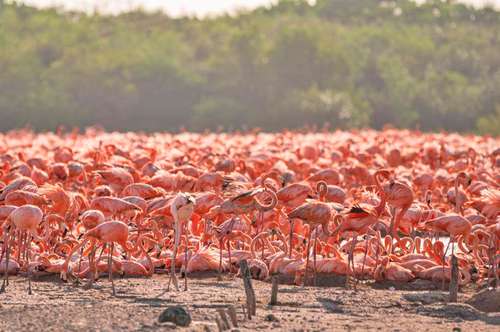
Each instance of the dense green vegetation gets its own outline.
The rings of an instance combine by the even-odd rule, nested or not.
[[[372,0],[320,0],[312,7],[300,0],[287,0],[270,9],[262,8],[233,17],[227,16],[202,20],[190,18],[173,19],[159,13],[132,12],[115,17],[97,16],[34,9],[26,6],[4,5],[0,10],[0,130],[30,125],[37,129],[54,129],[58,124],[85,126],[98,123],[109,129],[150,130],[203,129],[259,127],[272,130],[330,123],[331,127],[381,127],[388,123],[395,126],[435,130],[440,129],[500,134],[500,12],[487,8],[478,10],[450,1],[434,0],[420,6],[407,0],[381,2]]]

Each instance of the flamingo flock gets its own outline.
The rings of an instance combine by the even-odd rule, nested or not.
[[[3,277],[0,293],[8,290],[9,276],[21,274],[26,277],[30,294],[32,276],[54,274],[65,280],[86,280],[90,287],[101,275],[107,275],[114,288],[113,275],[150,277],[156,273],[169,273],[168,287],[179,289],[178,274],[184,274],[184,289],[188,290],[188,275],[195,272],[238,273],[239,262],[247,260],[252,278],[266,280],[277,274],[289,277],[297,284],[315,283],[318,274],[379,281],[410,282],[417,279],[445,282],[451,279],[451,254],[458,260],[461,285],[472,283],[498,283],[500,258],[500,138],[442,133],[426,134],[416,131],[390,129],[337,132],[225,133],[108,133],[91,127],[84,132],[34,133],[26,129],[0,134],[0,273]]]

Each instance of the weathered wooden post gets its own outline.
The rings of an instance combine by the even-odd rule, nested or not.
[[[451,260],[451,278],[449,286],[449,302],[457,302],[459,283],[458,284],[459,274],[458,261],[455,255],[452,255]]]
[[[226,330],[230,329],[230,326],[229,321],[225,312],[222,308],[218,308],[217,311],[220,317],[222,324],[223,329]]]
[[[216,316],[215,320],[216,322],[216,326],[217,324],[218,330],[219,332],[223,332],[224,331],[224,327],[222,322],[219,316]]]
[[[278,286],[278,278],[277,276],[273,276],[272,279],[272,285],[271,294],[270,305],[275,305],[277,304]]]
[[[240,270],[244,285],[246,296],[246,301],[248,313],[248,318],[251,319],[252,315],[256,316],[256,301],[255,294],[254,290],[252,286],[250,272],[248,268],[247,260],[242,260],[240,263]]]
[[[228,309],[228,314],[234,327],[238,327],[238,324],[236,311],[235,307],[231,305]]]

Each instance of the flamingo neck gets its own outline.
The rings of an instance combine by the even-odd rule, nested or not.
[[[455,211],[458,215],[459,211],[458,194],[459,180],[459,176],[457,176],[455,180],[454,188],[455,190]]]

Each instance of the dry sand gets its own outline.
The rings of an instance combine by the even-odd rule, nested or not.
[[[459,294],[461,304],[445,304],[446,293],[430,289],[434,286],[419,281],[402,289],[394,289],[388,284],[378,285],[359,284],[356,291],[339,287],[299,287],[291,285],[280,285],[278,298],[279,304],[275,306],[268,306],[271,284],[253,280],[257,301],[257,316],[249,320],[244,319],[242,309],[245,298],[242,280],[231,276],[224,276],[221,282],[214,276],[197,277],[189,281],[189,291],[173,291],[160,295],[165,289],[169,278],[164,275],[156,275],[150,279],[116,279],[117,296],[112,297],[110,283],[103,277],[89,290],[82,285],[61,282],[53,277],[40,279],[33,282],[33,294],[28,296],[26,278],[17,277],[12,279],[6,293],[0,294],[0,331],[163,331],[175,328],[171,323],[158,323],[158,316],[169,305],[181,305],[186,307],[192,315],[192,324],[187,328],[176,328],[192,331],[218,331],[215,321],[218,308],[236,305],[239,322],[238,331],[268,330],[295,331],[377,330],[390,331],[453,331],[500,331],[500,313],[482,313],[463,303],[473,294],[473,289],[468,289]]]

